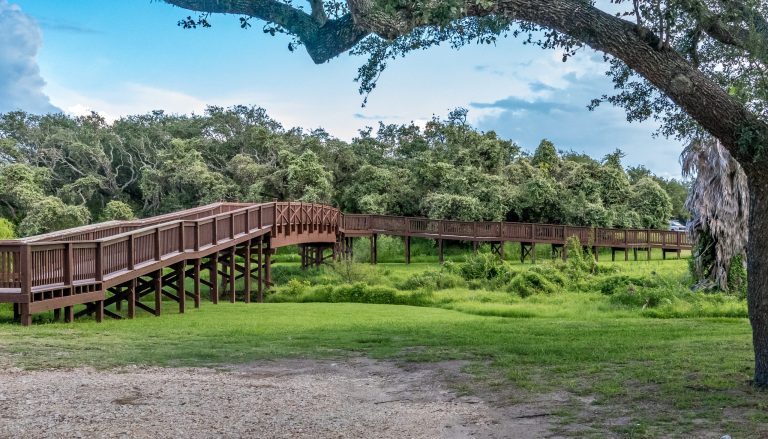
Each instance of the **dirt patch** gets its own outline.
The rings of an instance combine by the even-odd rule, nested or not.
[[[29,438],[59,437],[156,438],[258,437],[265,438],[351,438],[366,437],[389,438],[509,438],[546,437],[550,435],[553,400],[542,399],[531,404],[502,405],[483,396],[463,395],[454,385],[465,378],[460,361],[399,367],[393,363],[361,359],[339,361],[289,360],[261,362],[221,369],[195,368],[143,368],[135,366],[107,371],[82,368],[68,370],[32,371],[13,370],[0,372],[0,437]]]

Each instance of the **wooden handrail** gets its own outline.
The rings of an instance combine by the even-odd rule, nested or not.
[[[492,241],[529,240],[563,245],[570,236],[577,236],[590,245],[606,247],[657,246],[668,248],[690,248],[690,240],[684,232],[642,229],[617,229],[501,221],[483,222],[440,220],[418,217],[360,214],[344,215],[332,206],[299,202],[271,202],[258,204],[220,203],[164,216],[173,219],[161,223],[154,218],[132,223],[146,225],[125,232],[90,240],[22,240],[0,241],[0,259],[10,261],[0,270],[0,286],[19,286],[22,293],[29,294],[33,287],[50,283],[70,285],[74,282],[90,279],[99,282],[116,272],[133,270],[150,262],[159,262],[170,255],[222,244],[241,236],[273,227],[286,235],[296,232],[303,235],[308,230],[331,234],[356,232],[361,234],[386,233],[444,239],[468,239]],[[222,226],[221,221],[229,221],[228,227]],[[116,227],[112,222],[103,230]]]

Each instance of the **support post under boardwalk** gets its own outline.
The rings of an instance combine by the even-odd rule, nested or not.
[[[442,239],[438,239],[438,253],[439,263],[442,264],[444,263],[444,242]]]
[[[176,266],[177,275],[176,284],[176,289],[179,300],[179,313],[185,313],[186,307],[186,288],[185,284],[186,262],[181,260]]]
[[[194,260],[193,265],[193,277],[194,285],[193,290],[194,306],[196,309],[200,307],[201,289],[200,275],[201,269],[201,261],[199,258]]]
[[[267,238],[266,242],[265,265],[265,283],[267,287],[270,287],[272,283],[271,272],[271,233]]]
[[[405,246],[404,244],[405,250],[405,264],[410,264],[411,260],[411,237],[406,235],[405,240]]]
[[[72,306],[68,306],[64,307],[64,322],[67,323],[72,323],[74,320],[74,307]]]
[[[104,315],[104,302],[105,301],[101,300],[94,303],[96,308],[95,313],[95,318],[96,322],[100,323],[103,321]]]
[[[162,271],[158,270],[153,273],[154,297],[155,311],[154,309],[155,316],[161,316],[162,294]]]
[[[19,314],[20,321],[23,326],[28,326],[32,324],[32,315],[30,312],[30,308],[29,303],[21,303],[19,307],[20,309],[20,316]]]
[[[218,304],[219,295],[218,268],[218,253],[213,253],[209,258],[209,281],[210,299],[213,304]]]
[[[132,279],[134,280],[129,281],[127,287],[127,296],[128,308],[127,317],[132,320],[135,316],[136,300],[136,279]]]
[[[259,303],[263,302],[264,279],[263,274],[263,259],[264,245],[263,236],[260,236],[258,241],[257,264],[257,300]]]
[[[372,234],[370,240],[371,247],[370,252],[370,260],[371,264],[377,264],[377,234]]]
[[[232,246],[230,253],[230,264],[228,272],[229,272],[230,303],[236,303],[236,246]]]
[[[243,275],[244,279],[244,299],[245,303],[250,303],[252,284],[251,261],[251,249],[252,243],[250,240],[245,242],[244,257]]]

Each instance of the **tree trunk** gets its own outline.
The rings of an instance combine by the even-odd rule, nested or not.
[[[754,385],[761,387],[768,387],[768,265],[768,201],[768,171],[754,169],[748,173],[750,198],[749,227],[749,237],[747,246],[748,268],[748,303],[749,317],[753,333],[753,345],[755,356],[755,362]]]

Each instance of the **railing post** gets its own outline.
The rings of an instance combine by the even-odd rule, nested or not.
[[[73,261],[73,250],[71,242],[65,243],[64,260],[64,284],[72,286],[74,275],[73,270],[74,266]]]
[[[185,223],[186,222],[182,221],[179,224],[180,228],[179,229],[179,253],[184,253],[186,249],[185,242]]]
[[[103,244],[101,241],[97,241],[96,246],[95,276],[96,276],[95,281],[99,282],[103,281]]]
[[[155,236],[154,247],[154,258],[157,262],[161,260],[161,255],[160,234],[160,228],[156,226],[154,236]]]
[[[235,215],[236,214],[232,213],[230,215],[230,239],[234,239],[235,235]]]
[[[263,208],[264,207],[260,206],[258,208],[258,228],[261,229],[263,228]]]
[[[127,244],[127,255],[128,269],[133,270],[135,265],[134,252],[135,238],[133,233],[128,237]]]
[[[31,301],[32,280],[32,252],[30,244],[24,244],[20,249],[20,270],[21,292],[28,297],[28,300]]]
[[[250,218],[251,208],[249,208],[245,210],[245,232],[246,234],[250,234],[251,230],[250,225]]]
[[[215,246],[218,242],[218,218],[217,216],[213,216],[212,221],[212,245],[214,245]]]
[[[194,226],[194,250],[199,252],[200,248],[200,226],[199,221],[195,221]]]

